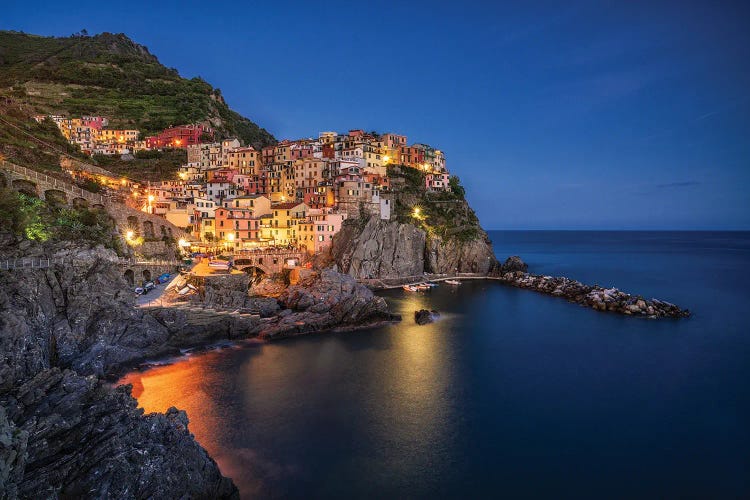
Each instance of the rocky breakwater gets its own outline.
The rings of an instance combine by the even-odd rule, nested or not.
[[[192,438],[185,413],[172,408],[165,414],[144,415],[126,387],[112,389],[102,378],[135,359],[169,352],[170,333],[156,319],[134,307],[134,297],[125,284],[114,253],[99,247],[93,249],[67,244],[27,250],[55,257],[66,257],[66,265],[54,265],[48,269],[0,271],[0,498],[94,497],[101,498],[190,497],[236,498],[238,492],[230,480],[222,476],[216,464]]]
[[[639,295],[633,295],[614,288],[604,288],[598,285],[587,285],[569,278],[537,275],[526,272],[527,266],[517,257],[510,257],[499,269],[498,276],[504,282],[514,286],[564,298],[572,302],[598,310],[651,318],[681,318],[691,316],[690,311],[667,302],[656,299],[646,299]]]
[[[258,333],[265,338],[277,338],[336,328],[354,328],[376,324],[380,322],[400,320],[399,316],[391,314],[384,299],[373,294],[370,289],[357,283],[353,277],[339,273],[331,269],[324,269],[318,274],[314,274],[303,279],[296,285],[288,287],[277,299],[284,309],[276,316],[267,320]]]

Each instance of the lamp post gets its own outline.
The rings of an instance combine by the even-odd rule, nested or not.
[[[155,198],[154,197],[152,194],[149,194],[147,198],[148,202],[148,213],[153,214],[152,202],[153,202]]]

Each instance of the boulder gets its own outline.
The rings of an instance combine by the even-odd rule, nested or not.
[[[435,320],[439,318],[439,313],[434,310],[430,310],[422,309],[414,312],[415,322],[419,325],[423,325],[434,322]]]

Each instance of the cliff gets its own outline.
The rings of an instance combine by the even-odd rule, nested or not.
[[[166,414],[143,415],[127,388],[112,389],[98,378],[124,364],[149,355],[156,355],[168,350],[169,332],[152,317],[133,307],[133,299],[114,263],[114,253],[100,248],[65,252],[77,265],[55,266],[50,269],[0,272],[0,474],[2,481],[1,497],[26,497],[85,496],[123,498],[194,496],[225,498],[237,496],[232,482],[222,476],[216,464],[194,440],[188,429],[188,420],[184,412],[172,409]]]
[[[392,201],[391,220],[381,220],[376,217],[360,217],[347,220],[342,229],[334,238],[330,254],[331,258],[341,271],[359,279],[385,279],[389,280],[415,278],[425,273],[446,274],[463,273],[488,274],[498,266],[488,235],[481,227],[478,218],[467,202],[464,189],[456,175],[450,178],[449,186],[439,191],[426,190],[425,175],[421,170],[401,165],[388,166],[388,174],[393,188],[383,195]]]
[[[177,348],[219,339],[256,337],[272,338],[342,327],[354,327],[392,319],[384,300],[348,276],[329,270],[309,275],[297,285],[287,288],[278,299],[248,296],[249,277],[239,274],[205,285],[202,305],[233,308],[223,312],[187,304],[177,307],[135,308],[133,295],[124,280],[115,253],[100,246],[92,248],[61,241],[40,244],[13,238],[0,230],[1,254],[10,255],[22,245],[26,253],[66,259],[67,265],[54,264],[48,269],[0,271],[0,497],[193,498],[236,498],[237,490],[189,432],[187,414],[172,407],[164,414],[143,415],[128,387],[112,388],[102,380],[141,360],[180,352]],[[261,310],[261,315],[236,312],[234,308]]]
[[[443,237],[409,223],[381,220],[373,216],[362,225],[356,220],[345,223],[341,231],[335,236],[331,250],[331,255],[339,270],[359,279],[395,279],[421,276],[424,272],[439,274],[468,273],[488,274],[497,264],[489,239],[483,230],[478,229],[473,237],[462,239]]]

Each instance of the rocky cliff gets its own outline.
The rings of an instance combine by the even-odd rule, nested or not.
[[[497,265],[490,241],[485,232],[477,227],[475,235],[469,238],[452,238],[429,233],[423,229],[410,223],[381,220],[373,216],[363,224],[357,220],[347,221],[342,229],[334,238],[331,252],[333,260],[341,271],[359,279],[394,279],[420,276],[425,272],[438,274],[471,273],[486,274]]]
[[[165,497],[209,497],[224,498],[237,496],[232,482],[222,476],[216,464],[194,440],[188,430],[186,414],[173,409],[165,415],[143,415],[127,388],[111,389],[97,377],[144,356],[157,355],[168,350],[169,331],[150,316],[133,307],[133,300],[114,262],[115,254],[100,247],[95,249],[65,249],[52,256],[65,255],[71,263],[42,270],[0,271],[0,455],[1,497],[27,497],[86,496],[120,498]]]
[[[187,303],[177,307],[136,308],[113,251],[60,242],[32,248],[24,241],[25,252],[65,259],[66,265],[54,264],[48,269],[0,271],[0,498],[33,497],[162,498],[230,498],[238,495],[232,481],[222,476],[217,466],[189,433],[187,414],[173,408],[165,414],[144,415],[126,387],[112,388],[102,380],[139,360],[178,352],[178,347],[219,339],[257,337],[274,338],[340,327],[356,327],[394,318],[383,300],[349,276],[330,270],[308,274],[299,284],[287,288],[278,299],[248,296],[249,278],[241,273],[203,283],[202,305],[226,310],[218,311]],[[18,250],[5,246],[2,253],[8,255]]]

